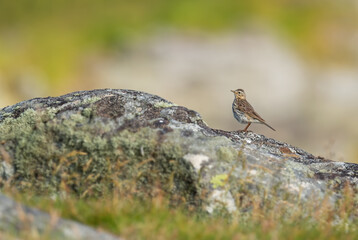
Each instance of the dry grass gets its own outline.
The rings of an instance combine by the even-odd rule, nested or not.
[[[319,208],[311,208],[301,209],[297,206],[293,206],[282,201],[279,205],[265,205],[255,204],[254,198],[252,212],[239,211],[231,215],[224,210],[217,210],[213,215],[209,215],[201,208],[188,208],[185,203],[172,208],[167,196],[160,188],[156,189],[156,197],[145,200],[140,200],[130,195],[125,196],[116,194],[104,196],[99,199],[93,198],[79,198],[70,195],[63,199],[59,198],[55,200],[28,194],[21,194],[7,189],[7,193],[11,195],[16,199],[26,204],[46,211],[55,218],[59,216],[81,222],[102,230],[108,231],[126,239],[326,239],[358,239],[357,231],[358,221],[352,221],[347,218],[354,211],[353,204],[354,195],[348,185],[345,189],[345,196],[338,201],[335,208],[331,208],[327,201],[323,201]],[[31,233],[32,239],[48,239],[47,234]],[[342,221],[337,221],[337,212]],[[261,201],[257,198],[257,203]],[[312,213],[307,215],[307,211]]]

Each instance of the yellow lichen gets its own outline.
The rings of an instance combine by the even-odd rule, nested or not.
[[[210,182],[211,183],[212,183],[214,188],[222,187],[226,184],[228,179],[228,175],[226,174],[219,174],[221,175],[217,175],[213,177],[212,178]]]

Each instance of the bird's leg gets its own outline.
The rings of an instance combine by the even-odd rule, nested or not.
[[[249,123],[248,124],[243,131],[246,132],[249,127],[251,124],[251,122]]]

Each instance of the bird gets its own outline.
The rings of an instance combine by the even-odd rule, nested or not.
[[[260,123],[265,125],[274,131],[276,131],[275,129],[265,122],[265,121],[254,109],[246,99],[246,95],[243,89],[239,89],[235,90],[231,90],[231,92],[233,92],[235,96],[232,106],[233,115],[237,121],[243,124],[247,124],[247,125],[243,131],[246,132],[249,127],[252,123]]]

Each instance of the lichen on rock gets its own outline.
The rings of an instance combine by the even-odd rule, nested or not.
[[[2,181],[22,191],[34,191],[40,194],[57,195],[74,194],[80,197],[96,197],[116,193],[144,198],[165,194],[175,203],[183,203],[196,206],[201,206],[213,213],[220,204],[229,211],[249,211],[257,204],[271,206],[283,203],[301,205],[312,202],[313,198],[318,205],[320,200],[328,198],[333,205],[341,196],[341,192],[348,185],[357,192],[358,168],[356,164],[336,162],[316,157],[300,149],[252,132],[229,132],[208,127],[198,113],[153,95],[136,91],[105,89],[99,90],[77,92],[54,98],[38,98],[22,102],[5,108],[0,111],[0,170]]]

